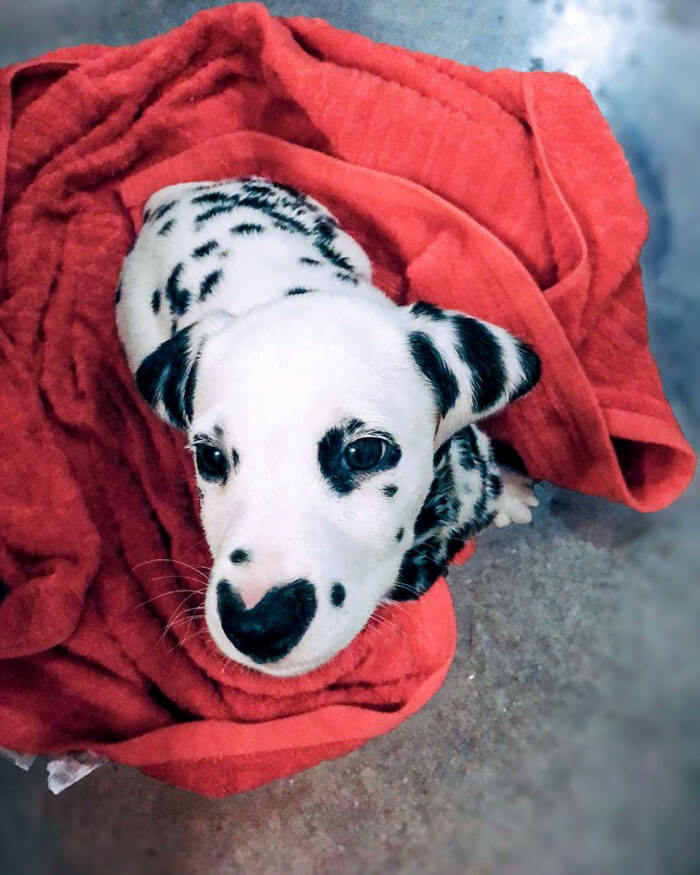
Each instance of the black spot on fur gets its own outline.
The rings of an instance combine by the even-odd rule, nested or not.
[[[443,310],[436,306],[424,301],[416,301],[411,307],[411,313],[415,316],[425,316],[435,321],[440,321],[447,318]]]
[[[350,283],[354,285],[358,285],[358,278],[354,274],[342,272],[336,272],[335,276],[342,281]]]
[[[210,191],[208,192],[194,197],[191,202],[193,205],[208,204],[228,204],[235,200],[235,197],[220,191]]]
[[[398,486],[391,484],[393,485],[386,485],[382,487],[382,491],[384,495],[390,498],[396,495],[398,491]]]
[[[390,434],[373,431],[371,436],[381,438],[387,442],[388,448],[379,464],[370,471],[364,472],[349,468],[344,456],[345,447],[357,433],[362,424],[360,420],[349,420],[341,425],[329,429],[319,442],[318,449],[318,459],[321,472],[333,491],[339,495],[347,495],[360,486],[363,481],[377,473],[396,467],[401,457],[401,449]]]
[[[168,417],[175,426],[182,429],[186,428],[192,417],[197,364],[196,359],[190,365],[190,335],[192,326],[188,326],[163,343],[152,353],[143,360],[135,375],[136,383],[141,394],[150,406],[155,408],[162,403]]]
[[[503,490],[503,482],[500,477],[494,474],[490,474],[488,478],[488,486],[492,496],[496,497],[500,496]]]
[[[219,244],[216,240],[211,240],[196,248],[192,253],[193,258],[202,258],[211,253],[218,248]]]
[[[163,226],[157,231],[158,235],[162,236],[166,236],[175,225],[175,219],[170,219],[165,222]]]
[[[401,541],[404,535],[404,529],[400,528],[397,532],[395,536],[396,541],[399,542]]]
[[[229,214],[237,208],[238,204],[234,201],[228,202],[214,206],[195,217],[195,230],[198,230],[201,225],[210,219],[220,215]]]
[[[240,235],[245,235],[264,232],[264,226],[256,223],[245,222],[247,223],[241,223],[230,228],[230,233]]]
[[[184,315],[188,309],[191,295],[189,291],[180,285],[180,281],[184,268],[184,263],[180,262],[172,271],[167,281],[165,295],[169,302],[171,312],[175,315]]]
[[[528,392],[536,385],[540,378],[541,374],[541,362],[536,352],[530,347],[524,343],[518,342],[517,347],[521,365],[524,373],[524,378],[522,382],[510,399],[515,400]]]
[[[234,447],[231,451],[231,457],[234,470],[238,470],[240,463],[240,457],[238,453]]]
[[[177,201],[176,200],[172,200],[161,205],[154,210],[150,218],[153,222],[160,220],[164,216],[176,205]]]
[[[457,352],[464,363],[468,365],[474,376],[472,383],[473,387],[473,408],[479,412],[487,409],[497,402],[504,391],[506,376],[502,352],[500,343],[486,325],[471,317],[457,316],[452,319],[458,337]]]
[[[447,564],[442,544],[438,538],[423,541],[407,551],[402,561],[396,583],[389,593],[389,598],[395,601],[415,600],[428,590],[432,585],[446,570]]]
[[[416,363],[430,383],[432,391],[440,413],[444,417],[454,405],[459,395],[459,387],[455,375],[447,365],[430,338],[422,332],[412,332],[409,336],[409,342],[411,353]]]
[[[243,549],[237,549],[232,551],[229,557],[231,563],[236,564],[241,564],[248,563],[251,558],[250,552]]]
[[[287,291],[285,295],[291,296],[296,295],[300,295],[308,293],[312,291],[311,289],[304,287],[296,287]]]
[[[161,292],[158,288],[152,293],[151,304],[151,309],[154,314],[158,314],[160,310],[161,302]]]
[[[199,300],[204,300],[212,292],[223,276],[223,271],[219,269],[206,275],[201,282]]]
[[[336,581],[331,588],[331,601],[333,606],[340,607],[344,603],[346,596],[346,590],[342,583]]]
[[[300,257],[298,261],[302,264],[313,266],[320,266],[321,262],[315,259],[307,257]]]

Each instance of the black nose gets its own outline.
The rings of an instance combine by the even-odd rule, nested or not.
[[[227,580],[220,580],[217,585],[217,605],[223,631],[234,646],[257,663],[262,663],[278,661],[289,653],[302,637],[315,614],[316,602],[314,588],[306,579],[297,579],[290,583],[271,588],[253,608],[247,611],[243,601]]]

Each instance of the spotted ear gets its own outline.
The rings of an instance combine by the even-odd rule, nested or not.
[[[455,311],[445,310],[424,302],[418,302],[406,308],[409,319],[408,344],[414,361],[431,389],[439,415],[435,444],[437,446],[470,423],[495,413],[533,388],[540,376],[540,360],[534,350],[499,327]]]
[[[135,374],[136,383],[142,396],[160,417],[173,426],[185,430],[192,421],[198,362],[205,342],[230,324],[234,317],[222,311],[214,311],[197,322],[182,329],[165,341],[142,361]]]

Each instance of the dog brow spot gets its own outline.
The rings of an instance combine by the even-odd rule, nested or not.
[[[382,487],[382,491],[384,495],[390,498],[396,495],[398,491],[398,486],[391,484]]]
[[[395,538],[397,542],[401,541],[404,535],[404,528],[400,528],[397,532]]]
[[[249,551],[242,549],[236,549],[231,552],[229,558],[232,564],[241,564],[248,563],[251,559],[251,555]]]
[[[159,313],[160,309],[161,301],[161,293],[159,289],[156,289],[153,293],[151,300],[151,308],[153,313],[155,314]]]

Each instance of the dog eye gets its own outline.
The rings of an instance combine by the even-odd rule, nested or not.
[[[381,462],[385,455],[387,450],[387,442],[379,438],[373,437],[365,437],[354,441],[345,448],[344,455],[344,460],[350,469],[360,471],[367,471],[373,469]]]
[[[228,469],[228,464],[224,453],[219,449],[211,444],[203,443],[199,443],[195,445],[195,461],[197,470],[202,478],[211,482],[222,482],[226,480]]]

